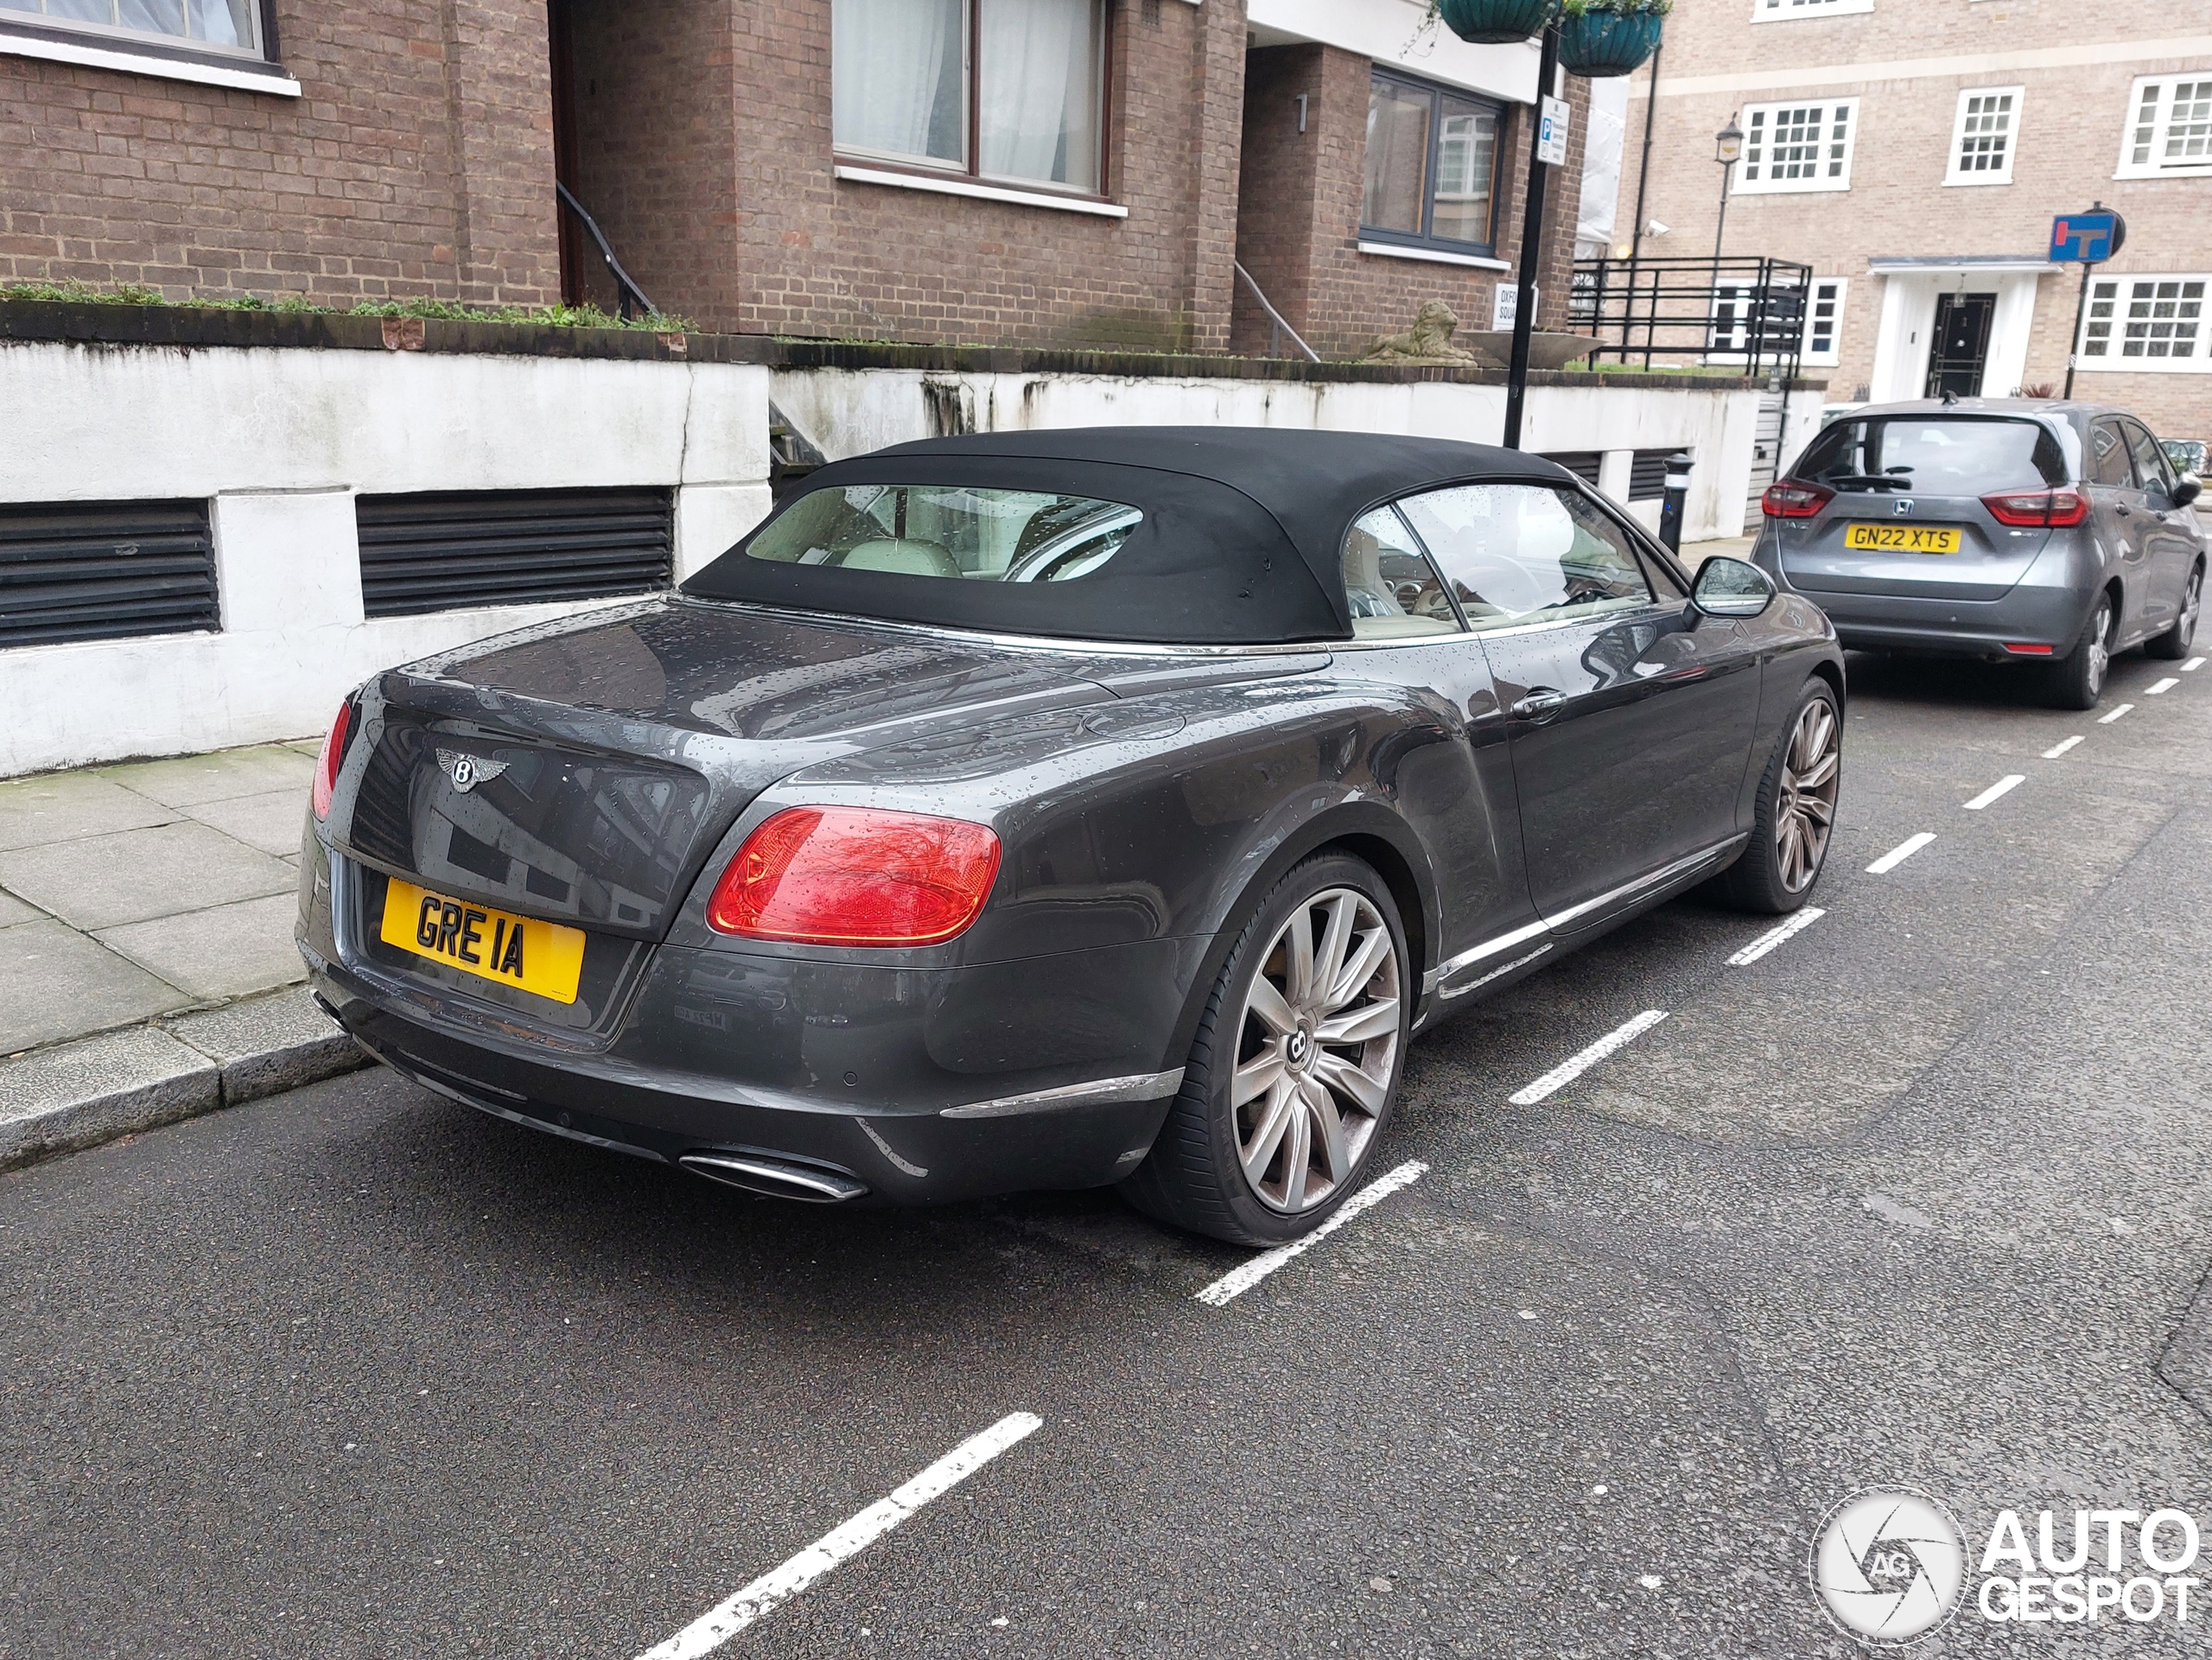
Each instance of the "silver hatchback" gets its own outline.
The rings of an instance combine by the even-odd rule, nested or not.
[[[2152,656],[2179,658],[2190,650],[2202,605],[2207,561],[2207,534],[2193,506],[2202,487],[2196,475],[2177,472],[2144,423],[2121,410],[2068,402],[1990,399],[1905,403],[1859,408],[1830,423],[1766,494],[1753,563],[1827,611],[1846,647],[2045,665],[2062,707],[2094,708],[2102,692],[2109,657],[2139,644]]]

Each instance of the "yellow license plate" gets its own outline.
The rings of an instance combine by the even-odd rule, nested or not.
[[[586,938],[582,930],[457,900],[396,879],[389,882],[379,934],[385,943],[452,968],[565,1004],[575,1002]]]
[[[1891,551],[1920,554],[1954,554],[1961,549],[1961,532],[1958,528],[1861,523],[1852,523],[1847,526],[1846,546],[1851,550]]]

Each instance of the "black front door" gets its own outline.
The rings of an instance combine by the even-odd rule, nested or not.
[[[1989,349],[1997,296],[1992,293],[1943,294],[1938,297],[1925,396],[1936,398],[1948,394],[1962,398],[1980,396]]]
[[[1402,503],[1482,639],[1507,719],[1529,886],[1535,910],[1557,929],[1598,925],[1635,898],[1621,889],[1732,838],[1758,703],[1757,656],[1740,626],[1696,614],[1662,567],[1640,557],[1630,531],[1579,493],[1520,484],[1455,487]]]

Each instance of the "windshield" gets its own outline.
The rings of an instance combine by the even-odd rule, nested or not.
[[[751,560],[922,576],[1009,582],[1065,582],[1090,575],[1109,563],[1144,518],[1139,508],[1086,497],[1004,489],[935,485],[864,484],[812,492],[762,529],[745,550]]]
[[[1820,435],[1802,457],[1794,476],[1840,490],[1892,489],[1936,495],[1967,496],[2013,489],[2038,489],[2069,482],[2069,468],[2058,442],[2040,422],[1922,415],[1839,421]]]

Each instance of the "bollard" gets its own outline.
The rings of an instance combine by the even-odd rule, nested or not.
[[[1665,477],[1663,503],[1660,527],[1660,539],[1669,552],[1680,554],[1684,510],[1694,460],[1688,453],[1679,451],[1669,458]]]

